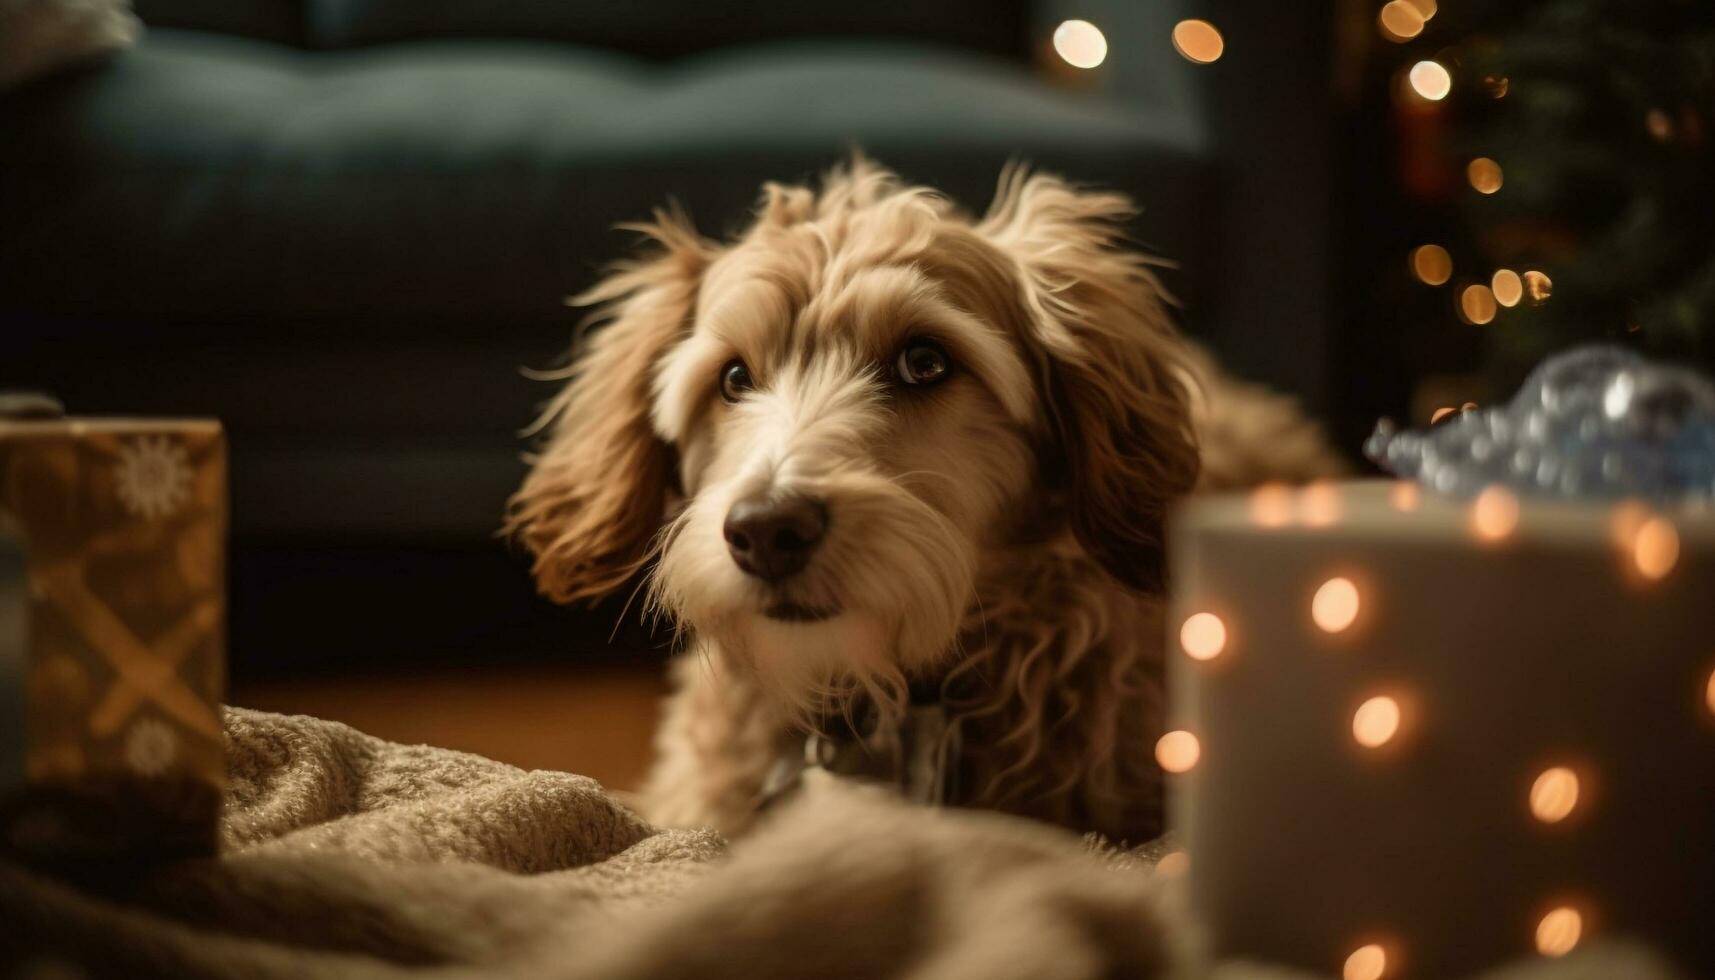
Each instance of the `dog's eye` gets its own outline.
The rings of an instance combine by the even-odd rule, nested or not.
[[[895,365],[897,377],[903,384],[915,386],[931,386],[944,380],[950,372],[951,362],[944,348],[932,341],[919,339],[908,342],[901,351]]]
[[[734,359],[726,364],[722,369],[720,377],[720,393],[723,400],[729,403],[736,402],[744,392],[754,389],[754,383],[746,365],[739,359]]]

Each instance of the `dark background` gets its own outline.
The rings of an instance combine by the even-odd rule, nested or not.
[[[495,537],[505,499],[522,475],[520,432],[552,389],[519,373],[558,362],[577,317],[561,305],[629,245],[611,226],[677,198],[711,235],[740,227],[762,181],[804,179],[837,162],[851,145],[979,210],[1010,157],[1129,192],[1143,205],[1136,238],[1170,260],[1186,327],[1236,372],[1296,394],[1351,454],[1377,414],[1406,412],[1418,349],[1392,344],[1373,297],[1404,286],[1406,237],[1391,173],[1384,65],[1372,43],[1374,10],[1353,4],[976,0],[842,4],[568,0],[137,0],[145,38],[109,64],[35,81],[0,98],[0,385],[56,392],[75,414],[216,415],[229,427],[233,479],[232,668],[235,679],[500,661],[625,658],[661,645],[616,602],[590,610],[556,609],[534,597],[523,556]],[[1068,16],[1096,22],[1111,46],[1103,66],[1080,72],[1055,59],[1048,39]],[[1182,17],[1208,18],[1227,41],[1220,61],[1198,66],[1175,54],[1170,31]],[[1351,275],[1386,253],[1398,275],[1354,302]]]

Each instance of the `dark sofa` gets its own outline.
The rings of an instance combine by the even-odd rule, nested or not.
[[[533,598],[521,558],[493,537],[505,498],[522,474],[517,433],[549,390],[518,371],[557,361],[576,317],[561,304],[629,244],[610,228],[674,197],[713,235],[738,227],[762,180],[811,176],[859,145],[884,163],[980,209],[1009,156],[1133,193],[1145,206],[1137,238],[1183,266],[1174,279],[1190,324],[1245,371],[1320,401],[1321,189],[1314,118],[1280,129],[1282,105],[1315,100],[1319,19],[1307,9],[1224,20],[1230,48],[1277,65],[1264,87],[1179,60],[1166,39],[1190,3],[869,0],[866,4],[610,0],[137,0],[148,33],[137,47],[104,66],[39,80],[0,98],[0,387],[53,390],[79,413],[217,414],[230,429],[234,502],[233,651],[236,672],[605,650],[619,607],[558,611]],[[1038,64],[1053,24],[1080,15],[1104,26],[1114,49],[1108,66],[1080,78]],[[614,645],[634,648],[648,638],[628,625]]]

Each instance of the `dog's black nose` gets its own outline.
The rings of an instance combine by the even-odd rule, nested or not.
[[[802,570],[825,534],[827,526],[827,508],[821,501],[798,495],[747,497],[734,504],[724,520],[723,533],[733,560],[745,572],[769,582],[784,580]]]

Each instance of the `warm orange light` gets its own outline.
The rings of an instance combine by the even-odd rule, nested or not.
[[[1510,81],[1506,76],[1488,75],[1482,79],[1484,89],[1491,98],[1500,99],[1506,96],[1510,88]]]
[[[1194,767],[1200,756],[1200,745],[1195,736],[1185,730],[1175,730],[1167,733],[1158,740],[1155,750],[1156,760],[1163,770],[1169,773],[1183,773]]]
[[[1715,715],[1715,670],[1712,670],[1705,687],[1705,703],[1708,710]]]
[[[1389,742],[1397,733],[1401,718],[1400,708],[1397,701],[1388,696],[1375,696],[1363,702],[1354,714],[1352,722],[1353,735],[1359,744],[1368,748],[1377,748]]]
[[[1676,564],[1680,548],[1678,534],[1672,522],[1662,517],[1650,517],[1639,526],[1634,540],[1633,555],[1637,570],[1647,579],[1658,580],[1666,576]]]
[[[1664,111],[1658,108],[1652,108],[1647,112],[1645,117],[1646,129],[1652,138],[1660,142],[1664,142],[1672,138],[1673,130],[1671,117]]]
[[[1285,483],[1269,482],[1258,486],[1251,494],[1249,504],[1250,515],[1254,523],[1261,527],[1272,528],[1284,526],[1292,519],[1292,491]]]
[[[1479,157],[1471,160],[1467,167],[1467,177],[1470,184],[1477,191],[1484,194],[1492,194],[1501,189],[1503,182],[1502,168],[1495,160],[1485,157]]]
[[[1487,324],[1493,320],[1497,313],[1497,304],[1493,294],[1488,286],[1480,284],[1472,284],[1464,288],[1459,294],[1459,311],[1462,318],[1468,323],[1475,325]]]
[[[1430,60],[1415,63],[1408,72],[1408,81],[1413,91],[1420,97],[1430,101],[1438,101],[1443,99],[1450,93],[1452,85],[1451,77],[1446,68],[1437,62]]]
[[[1434,17],[1438,10],[1437,0],[1408,0],[1418,11],[1426,22]]]
[[[1419,280],[1429,285],[1440,285],[1446,283],[1452,275],[1453,267],[1451,256],[1445,248],[1436,244],[1426,244],[1415,249],[1411,254],[1411,262],[1412,270]]]
[[[1389,498],[1393,508],[1401,512],[1413,512],[1421,505],[1421,489],[1414,481],[1406,480],[1395,481],[1390,491]]]
[[[1189,871],[1191,863],[1188,853],[1182,850],[1174,850],[1163,855],[1157,862],[1154,869],[1156,874],[1165,877],[1174,878],[1181,877]]]
[[[1189,19],[1178,22],[1172,32],[1172,42],[1179,54],[1188,60],[1201,64],[1211,63],[1219,59],[1224,51],[1224,40],[1218,30],[1209,22],[1198,19]]]
[[[1223,651],[1227,637],[1226,629],[1222,620],[1212,613],[1201,612],[1192,615],[1185,620],[1180,631],[1180,639],[1183,650],[1193,659],[1205,661],[1215,658]]]
[[[1546,823],[1556,823],[1570,815],[1576,806],[1579,798],[1579,780],[1571,769],[1564,767],[1552,767],[1542,772],[1533,783],[1529,796],[1529,806],[1534,817]]]
[[[1522,274],[1525,295],[1533,304],[1538,305],[1548,300],[1552,294],[1552,280],[1544,273],[1538,270],[1528,270]]]
[[[1384,948],[1377,944],[1367,944],[1356,949],[1346,959],[1342,973],[1342,980],[1380,980],[1385,976],[1387,968],[1387,957]]]
[[[1378,14],[1378,27],[1384,37],[1397,43],[1402,43],[1421,34],[1425,24],[1425,16],[1408,0],[1392,0],[1381,8]]]
[[[1299,506],[1300,517],[1305,524],[1312,527],[1326,527],[1334,524],[1339,520],[1342,510],[1342,501],[1338,490],[1331,482],[1317,481],[1306,485],[1300,493]]]
[[[1052,41],[1055,50],[1063,60],[1074,67],[1082,69],[1092,69],[1102,64],[1108,53],[1108,43],[1103,33],[1089,21],[1078,19],[1063,21],[1055,30]]]
[[[1610,513],[1609,521],[1610,539],[1614,546],[1620,550],[1629,552],[1634,549],[1638,532],[1651,516],[1650,508],[1642,502],[1634,499],[1627,499],[1616,504]]]
[[[1318,627],[1329,633],[1338,633],[1350,627],[1358,615],[1360,604],[1359,592],[1351,580],[1341,577],[1336,577],[1328,580],[1320,586],[1313,597],[1311,611],[1313,620]]]
[[[1582,935],[1583,923],[1581,914],[1573,908],[1562,906],[1550,911],[1542,917],[1536,929],[1535,942],[1537,950],[1547,957],[1562,957],[1576,947]]]
[[[1453,414],[1455,410],[1452,406],[1441,406],[1432,413],[1430,421],[1431,425],[1438,424],[1444,419]]]
[[[1481,540],[1493,542],[1503,540],[1515,530],[1519,519],[1519,504],[1515,495],[1503,486],[1489,486],[1479,493],[1471,508],[1471,526],[1476,536]]]
[[[1509,269],[1499,269],[1491,277],[1490,287],[1496,302],[1505,307],[1512,307],[1517,305],[1523,297],[1523,281],[1517,272]]]

